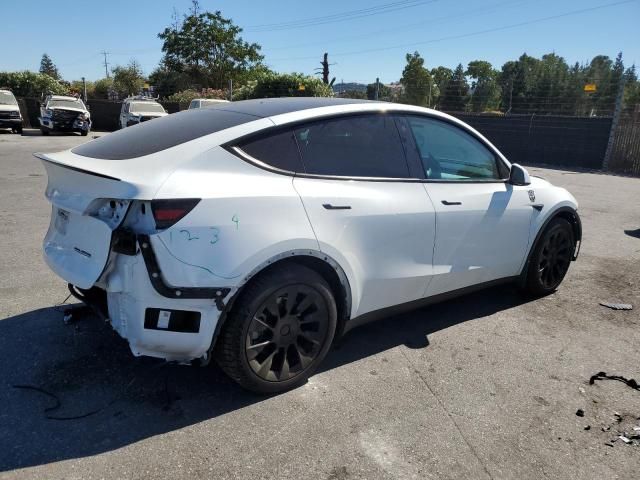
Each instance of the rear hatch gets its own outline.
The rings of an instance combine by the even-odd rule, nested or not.
[[[163,168],[149,158],[140,158],[123,161],[99,160],[76,155],[69,151],[52,154],[35,154],[43,161],[48,177],[46,196],[53,206],[49,228],[43,243],[44,258],[51,269],[66,281],[82,288],[89,288],[101,277],[109,257],[113,231],[121,224],[132,201],[138,199],[152,199],[155,192],[173,170],[174,165],[167,165]]]

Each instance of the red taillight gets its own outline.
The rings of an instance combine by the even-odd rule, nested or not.
[[[160,200],[151,200],[151,207],[154,219],[156,224],[156,228],[160,230],[168,228],[175,224],[186,215],[199,203],[200,199],[164,199]]]

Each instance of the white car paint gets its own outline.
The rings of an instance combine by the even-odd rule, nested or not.
[[[323,260],[338,272],[349,299],[348,317],[354,319],[371,312],[491,280],[519,275],[535,238],[546,220],[561,207],[577,208],[577,202],[568,192],[534,176],[526,187],[503,182],[481,183],[444,183],[424,181],[385,181],[286,175],[246,160],[225,144],[246,135],[302,121],[350,113],[390,111],[408,112],[445,120],[480,138],[507,166],[511,165],[486,139],[459,120],[439,112],[411,106],[371,102],[325,106],[258,118],[153,153],[126,160],[93,159],[70,151],[36,155],[44,161],[48,176],[47,197],[53,207],[51,225],[44,241],[44,256],[51,269],[67,281],[85,289],[95,286],[106,291],[111,324],[129,342],[133,353],[180,361],[207,358],[221,313],[218,300],[225,305],[259,270],[289,255],[307,255]],[[162,282],[172,286],[229,289],[223,298],[169,298],[157,292],[139,249],[134,256],[110,252],[111,233],[120,227],[148,236],[160,269]],[[198,334],[144,328],[145,308],[197,311],[203,316]],[[150,213],[150,200],[202,198],[196,207],[172,227],[157,232]],[[344,210],[327,210],[323,204],[352,207]],[[442,200],[461,202],[461,205],[443,206]],[[67,216],[66,229],[59,226],[61,216]],[[111,198],[121,202],[110,209]]]

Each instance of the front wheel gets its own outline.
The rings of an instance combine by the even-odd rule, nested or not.
[[[257,277],[247,286],[234,306],[216,344],[216,360],[224,372],[244,388],[258,393],[274,393],[284,391],[304,383],[325,357],[330,347],[336,329],[337,319],[336,302],[326,281],[313,270],[297,264],[287,264],[275,270],[269,271]]]
[[[41,134],[44,136],[48,136],[50,132],[49,131],[45,129],[41,129]]]
[[[572,259],[573,252],[575,247],[575,241],[572,226],[565,218],[555,218],[549,224],[535,246],[531,257],[526,275],[525,290],[532,295],[539,296],[545,295],[555,291],[565,277]]]
[[[89,130],[81,130],[81,136],[87,136],[89,132]]]

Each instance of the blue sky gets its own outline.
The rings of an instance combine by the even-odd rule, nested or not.
[[[384,82],[399,80],[407,53],[418,49],[429,67],[440,65],[451,67],[477,59],[488,60],[499,68],[505,61],[516,58],[524,52],[536,56],[553,51],[571,63],[586,61],[599,53],[613,57],[622,50],[625,64],[640,63],[640,36],[638,28],[640,17],[640,0],[623,3],[618,0],[434,0],[407,2],[388,0],[314,1],[274,0],[270,2],[242,0],[200,0],[202,9],[219,10],[244,29],[245,40],[262,44],[266,64],[278,71],[296,71],[312,74],[326,50],[332,63],[331,74],[337,81],[371,83],[377,76]],[[173,10],[186,12],[191,0],[122,0],[70,2],[61,7],[61,3],[48,0],[23,0],[2,2],[3,38],[16,40],[10,45],[4,45],[0,57],[0,70],[37,70],[42,53],[48,52],[66,79],[104,77],[101,50],[111,52],[108,59],[112,66],[126,63],[132,58],[138,60],[147,75],[155,68],[161,57],[161,43],[156,34],[170,23]],[[267,25],[332,15],[339,20],[297,28],[263,27]],[[393,11],[346,19],[344,13],[395,3]],[[576,14],[570,13],[604,5],[610,6]]]

